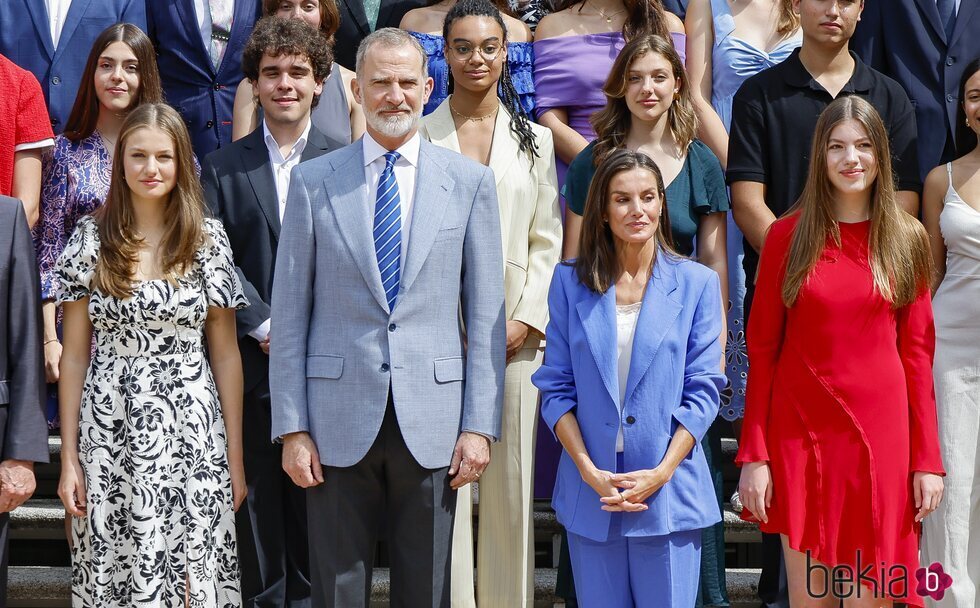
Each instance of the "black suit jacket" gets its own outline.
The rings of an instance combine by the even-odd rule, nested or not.
[[[356,51],[362,39],[372,32],[366,17],[362,0],[336,0],[341,18],[340,26],[335,35],[335,44],[334,49],[335,59],[338,63],[351,70],[355,70]],[[425,0],[381,0],[376,27],[375,29],[380,29],[386,27],[398,27],[404,15],[409,11],[426,5]]]
[[[268,373],[268,356],[262,352],[258,341],[247,334],[270,318],[274,269],[281,226],[278,208],[278,198],[271,164],[261,125],[252,133],[213,152],[204,159],[201,178],[206,200],[216,218],[222,221],[232,249],[237,270],[250,306],[237,312],[236,317],[246,390],[254,388]],[[326,136],[312,126],[301,160],[306,161],[330,151]]]
[[[43,407],[45,392],[41,336],[40,285],[33,244],[21,201],[0,195],[0,460],[14,459],[48,463],[47,424]]]
[[[957,119],[959,100],[959,82],[967,63],[980,56],[980,0],[961,0],[953,30],[948,40],[941,22],[935,0],[868,0],[850,46],[868,65],[894,79],[905,89],[915,109],[918,132],[918,156],[922,178],[933,168],[955,158],[953,136],[957,129],[965,128]]]

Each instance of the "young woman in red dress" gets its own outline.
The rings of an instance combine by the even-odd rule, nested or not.
[[[889,607],[895,600],[922,606],[917,586],[919,522],[940,504],[943,485],[931,367],[935,341],[929,286],[931,263],[925,229],[897,205],[887,135],[875,108],[861,98],[846,95],[830,104],[816,123],[807,184],[795,208],[772,226],[763,250],[748,335],[750,366],[745,419],[736,462],[742,465],[739,490],[746,517],[760,520],[762,531],[782,534],[792,607],[838,606],[840,596],[846,608],[862,606]]]

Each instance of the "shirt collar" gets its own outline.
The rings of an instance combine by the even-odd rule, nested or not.
[[[362,139],[363,145],[364,165],[367,166],[384,156],[389,151],[374,140],[371,136],[369,132],[365,132]],[[417,168],[420,150],[421,138],[417,131],[411,138],[396,150],[401,156],[413,166]]]
[[[307,145],[312,125],[312,120],[308,118],[306,127],[291,149],[289,155],[283,158],[278,144],[274,137],[269,130],[265,121],[262,121],[262,126],[265,144],[270,154],[272,159],[276,159],[280,162],[284,162],[294,154],[301,155]]]
[[[800,60],[800,48],[796,48],[785,62],[785,81],[791,86],[823,91],[824,89],[809,73]],[[872,71],[857,55],[854,51],[850,49],[849,53],[855,62],[854,72],[843,88],[841,93],[851,93],[855,92],[866,93],[872,89],[875,83]]]

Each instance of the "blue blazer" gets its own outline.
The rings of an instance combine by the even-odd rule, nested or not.
[[[690,260],[672,258],[660,253],[639,312],[622,414],[617,407],[620,393],[618,384],[615,286],[599,295],[580,283],[572,265],[558,264],[551,285],[544,365],[531,378],[541,392],[541,414],[551,430],[565,413],[574,412],[590,457],[600,470],[616,471],[616,435],[621,422],[623,430],[625,471],[650,468],[659,464],[678,425],[683,425],[699,441],[666,485],[647,499],[648,511],[623,514],[623,536],[653,536],[703,528],[720,521],[721,515],[700,441],[716,417],[725,376],[720,372],[722,313],[719,281],[715,272]],[[611,513],[601,510],[600,496],[583,480],[568,454],[562,451],[552,503],[560,522],[571,532],[600,542],[607,540]]]
[[[68,10],[57,48],[53,45],[45,0],[1,0],[0,5],[0,52],[19,66],[32,72],[40,83],[46,100],[54,132],[61,133],[73,107],[86,61],[95,40],[104,29],[118,22],[129,22],[146,30],[145,0],[74,0]]]
[[[245,44],[256,21],[261,15],[261,0],[235,0],[233,22],[230,38],[218,70],[213,67],[208,50],[198,28],[193,0],[146,0],[148,33],[156,48],[160,73],[167,102],[179,111],[187,125],[197,158],[205,158],[207,154],[230,142],[234,99],[237,87],[243,78],[241,59]]]
[[[935,0],[868,0],[851,44],[852,49],[870,66],[899,82],[907,93],[915,109],[918,132],[918,155],[922,179],[933,168],[956,157],[953,151],[953,135],[961,126],[956,119],[959,102],[959,81],[966,65],[970,60],[980,57],[980,0],[961,0],[952,33],[948,40],[941,23]]]

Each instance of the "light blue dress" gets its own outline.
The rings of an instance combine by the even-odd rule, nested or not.
[[[802,43],[801,32],[779,43],[768,54],[734,35],[735,23],[727,0],[711,0],[714,35],[712,58],[712,106],[730,132],[733,97],[742,83],[751,76],[782,62]],[[729,403],[723,403],[719,414],[728,421],[743,417],[746,381],[748,366],[743,309],[746,280],[742,264],[743,252],[743,236],[730,213],[728,220],[729,299],[728,316],[728,334],[726,354],[726,372],[734,392]]]

